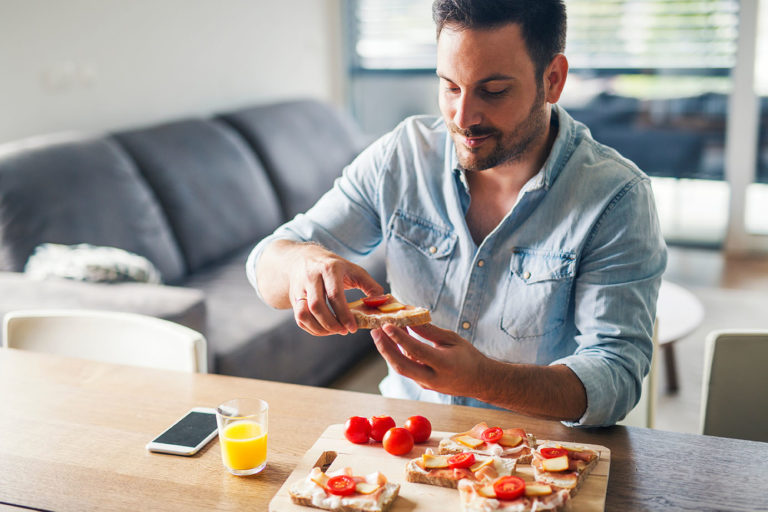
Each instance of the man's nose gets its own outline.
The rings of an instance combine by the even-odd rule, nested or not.
[[[453,121],[456,126],[461,129],[467,129],[482,123],[483,115],[481,107],[477,98],[473,98],[471,94],[465,92],[460,95],[456,101],[454,117]]]

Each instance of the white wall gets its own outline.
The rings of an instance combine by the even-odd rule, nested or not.
[[[139,126],[189,115],[199,115],[272,100],[308,96],[344,105],[341,21],[339,0],[0,0],[0,143],[32,135],[73,130],[97,131]]]

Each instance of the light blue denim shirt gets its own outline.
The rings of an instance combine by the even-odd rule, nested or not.
[[[648,177],[617,152],[594,141],[588,130],[556,105],[551,109],[559,131],[546,164],[523,188],[514,207],[478,247],[474,242],[464,219],[471,199],[464,175],[458,170],[454,145],[441,118],[421,116],[409,118],[362,153],[311,210],[291,220],[255,247],[247,263],[249,279],[258,291],[254,268],[262,249],[274,239],[311,240],[355,262],[384,242],[389,285],[394,296],[405,302],[430,308],[435,325],[455,331],[492,359],[515,363],[564,364],[574,371],[586,388],[587,410],[578,421],[567,425],[610,425],[623,418],[640,399],[642,378],[649,372],[657,295],[667,257]],[[391,370],[379,387],[385,396],[490,407],[480,401],[428,391]]]

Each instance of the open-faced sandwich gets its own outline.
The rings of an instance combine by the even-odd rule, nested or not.
[[[485,512],[496,511],[519,512],[548,511],[554,512],[569,509],[570,495],[568,491],[550,485],[526,481],[519,477],[513,476],[503,476],[491,482],[476,482],[466,479],[460,481],[458,485],[462,510],[466,512]]]
[[[428,309],[401,303],[390,294],[378,296],[366,297],[350,303],[348,305],[356,320],[358,327],[364,329],[372,329],[381,327],[385,324],[391,324],[401,327],[424,324],[431,322],[431,316]]]
[[[551,485],[566,489],[574,495],[599,460],[599,452],[580,446],[547,441],[540,444],[535,450],[531,464],[534,470],[534,476],[537,482]]]
[[[435,455],[430,448],[421,457],[410,460],[406,466],[406,479],[410,482],[422,483],[444,487],[457,488],[459,480],[466,479],[477,482],[493,480],[501,476],[514,474],[516,466],[516,459],[504,459],[499,457],[476,455],[471,452],[463,452],[451,455]]]
[[[535,438],[520,428],[511,428],[503,429],[499,427],[489,427],[484,421],[476,425],[469,431],[456,434],[439,442],[439,454],[451,454],[469,451],[476,454],[518,459],[518,463],[524,464],[531,461],[533,448],[535,444]]]
[[[338,512],[384,512],[390,509],[398,495],[400,486],[387,480],[383,473],[377,472],[364,476],[355,476],[350,468],[345,468],[325,474],[320,468],[315,467],[306,478],[295,482],[289,489],[290,498],[295,504]]]

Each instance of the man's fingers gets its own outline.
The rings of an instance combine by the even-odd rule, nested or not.
[[[452,343],[457,334],[452,331],[440,328],[430,323],[421,325],[409,326],[409,329],[419,336],[420,336],[436,345],[447,345]]]
[[[403,329],[389,324],[385,324],[382,329],[386,335],[390,338],[403,350],[409,358],[413,359],[425,364],[429,364],[432,355],[434,350],[433,348],[412,337]]]
[[[343,334],[347,334],[347,329],[342,326],[331,311],[326,302],[326,293],[322,281],[317,281],[307,289],[307,299],[308,309],[325,332],[325,334],[336,333]]]
[[[293,308],[295,321],[299,327],[313,335],[320,336],[328,334],[317,321],[314,316],[309,310],[307,299],[306,297],[300,297],[294,300]]]
[[[324,275],[326,292],[330,304],[341,326],[342,324],[347,331],[352,332],[357,332],[357,323],[347,303],[346,298],[342,284],[342,278],[333,275],[327,276]]]
[[[372,296],[384,294],[384,288],[374,279],[368,273],[365,269],[359,266],[355,265],[349,273],[347,277],[350,281],[347,287],[350,288],[357,288],[364,292],[366,296]]]
[[[371,335],[378,350],[387,362],[397,373],[406,377],[411,378],[418,382],[425,382],[432,376],[433,372],[429,367],[411,359],[401,352],[400,347],[386,333],[383,329],[379,328],[371,330]]]

